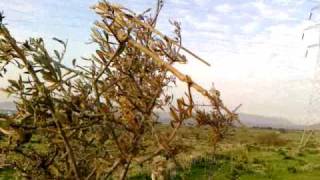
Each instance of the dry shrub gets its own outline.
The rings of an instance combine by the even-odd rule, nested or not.
[[[85,63],[79,63],[73,60],[73,67],[67,67],[62,63],[67,45],[63,40],[55,39],[64,49],[60,52],[56,51],[52,54],[47,51],[43,38],[32,38],[23,42],[19,42],[14,39],[4,24],[0,24],[0,64],[1,76],[6,74],[8,63],[19,69],[18,78],[9,80],[10,85],[4,90],[16,98],[17,113],[1,119],[7,123],[0,128],[1,132],[7,135],[8,144],[3,149],[6,159],[17,171],[18,175],[33,179],[106,179],[112,176],[118,179],[125,179],[132,166],[151,164],[155,157],[163,156],[167,159],[174,159],[183,146],[175,146],[174,140],[177,132],[186,119],[195,118],[199,125],[206,125],[212,128],[212,140],[215,146],[223,137],[237,116],[223,105],[216,90],[209,92],[193,81],[190,77],[183,74],[173,67],[174,63],[187,63],[186,57],[180,51],[188,53],[201,61],[204,61],[182,46],[180,23],[172,22],[175,29],[175,37],[171,38],[163,35],[155,29],[158,15],[163,5],[163,1],[159,1],[154,16],[150,13],[136,14],[126,8],[103,1],[95,5],[93,9],[101,18],[92,29],[92,41],[100,47],[90,58],[84,59]],[[156,128],[157,116],[155,109],[170,109],[171,117],[171,127],[165,133]],[[176,79],[187,83],[186,96],[177,98],[174,103],[172,95],[167,93],[166,89],[175,84]],[[192,97],[196,91],[207,99],[211,106],[207,110],[196,107]],[[36,142],[30,140],[37,137]],[[152,143],[144,140],[151,139]]]
[[[284,146],[289,142],[288,140],[283,138],[280,133],[272,132],[269,132],[261,134],[256,137],[256,143],[263,145],[272,146]]]

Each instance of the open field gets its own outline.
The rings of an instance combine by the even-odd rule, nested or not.
[[[304,149],[298,152],[298,146],[302,131],[284,131],[261,129],[253,129],[241,128],[235,129],[233,135],[226,139],[220,146],[214,158],[208,137],[210,133],[206,129],[198,130],[194,128],[184,128],[180,134],[180,138],[193,136],[190,140],[185,143],[190,146],[189,152],[182,153],[179,157],[179,161],[182,162],[183,170],[178,170],[176,177],[172,179],[260,179],[295,179],[299,180],[304,179],[319,179],[320,175],[320,161],[318,133],[314,135]],[[146,176],[140,175],[131,179],[147,179]]]
[[[210,142],[210,133],[209,129],[203,128],[199,129],[192,127],[183,127],[180,131],[174,143],[180,144],[185,151],[178,155],[177,162],[180,167],[175,169],[171,175],[173,179],[267,179],[295,179],[299,180],[304,179],[318,179],[320,176],[320,167],[319,138],[319,132],[316,132],[304,149],[299,152],[298,147],[302,131],[282,131],[266,129],[241,128],[237,128],[232,131],[231,135],[222,142],[217,150],[216,156],[213,156],[213,149]],[[129,179],[149,179],[150,170],[149,167],[134,167]],[[13,179],[12,170],[3,170],[0,171],[0,179]],[[158,127],[164,130],[169,127],[162,125]]]

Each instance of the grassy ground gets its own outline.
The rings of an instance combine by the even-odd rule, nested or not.
[[[320,175],[320,144],[319,140],[320,132],[316,132],[304,149],[298,152],[298,147],[302,132],[300,131],[284,131],[244,128],[240,128],[234,129],[233,133],[221,143],[217,152],[216,156],[213,156],[212,147],[210,144],[210,130],[205,128],[200,129],[193,127],[183,127],[179,133],[175,143],[184,145],[185,152],[181,153],[177,158],[177,160],[181,166],[172,179],[216,179],[227,180],[232,179],[255,180],[273,179],[286,180],[305,180],[319,179]],[[130,179],[149,179],[150,169],[147,167],[134,167]],[[9,176],[13,172],[5,169],[0,170],[0,179],[14,179]],[[159,126],[164,129],[169,128],[165,126]]]
[[[320,143],[318,138],[320,134],[316,133],[310,140],[304,149],[298,152],[298,147],[302,132],[300,131],[283,131],[259,129],[251,129],[243,128],[235,129],[233,135],[222,142],[216,156],[213,156],[210,145],[208,142],[209,131],[205,129],[184,128],[179,136],[188,143],[187,144],[192,146],[189,151],[178,157],[179,161],[185,163],[185,168],[178,171],[177,176],[171,179],[190,179],[205,180],[210,179],[227,180],[231,179],[254,180],[265,180],[269,179],[276,180],[318,180],[320,176]],[[133,179],[148,179],[147,175],[139,175],[131,177]],[[184,139],[188,136],[190,140]]]

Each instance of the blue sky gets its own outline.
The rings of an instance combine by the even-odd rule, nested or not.
[[[316,42],[318,35],[315,31],[306,32],[306,38],[303,42],[301,38],[303,30],[315,22],[307,21],[310,9],[316,5],[316,1],[298,0],[165,0],[165,4],[159,23],[160,30],[170,35],[173,29],[168,22],[169,19],[181,21],[182,27],[183,44],[209,61],[213,67],[206,67],[191,59],[189,65],[177,67],[182,71],[191,75],[194,79],[207,88],[214,82],[217,89],[222,90],[222,98],[231,109],[240,103],[244,104],[240,111],[244,112],[264,115],[285,117],[299,124],[308,120],[306,112],[312,87],[311,82],[314,73],[316,50],[310,51],[308,58],[304,57],[307,45]],[[19,41],[31,36],[40,36],[45,38],[49,48],[54,48],[52,37],[56,37],[69,40],[68,54],[65,63],[70,64],[72,58],[91,55],[95,46],[84,44],[90,40],[90,28],[97,17],[89,7],[97,1],[86,0],[11,0],[9,1],[0,1],[0,10],[4,10],[6,17],[5,21]],[[112,0],[112,2],[121,4],[140,13],[147,8],[155,6],[156,1],[150,0]],[[173,92],[180,94],[182,89],[178,88]],[[0,99],[5,100],[3,94]]]

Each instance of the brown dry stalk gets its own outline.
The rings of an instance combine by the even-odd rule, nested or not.
[[[191,85],[194,89],[204,96],[209,98],[209,100],[214,100],[216,104],[220,104],[218,105],[229,114],[231,114],[231,111],[226,108],[220,101],[218,96],[215,94],[209,94],[209,92],[204,88],[192,80],[190,76],[185,75],[179,71],[174,67],[164,62],[154,53],[149,49],[135,42],[136,41],[129,40],[128,43],[139,49],[148,55],[160,65],[162,65],[178,78],[180,80],[186,83]]]
[[[123,9],[127,10],[131,12],[133,12],[127,8],[124,8],[118,5],[116,6],[112,5],[112,4],[105,1],[104,3],[112,9],[116,11],[119,15],[121,17],[128,17],[129,22],[130,21],[133,21],[133,23],[137,23],[137,24],[142,26],[146,28],[155,33],[164,39],[169,41],[182,49],[206,65],[210,66],[210,63],[209,63],[188,49],[176,43],[177,42],[173,40],[148,24],[143,22],[134,16],[130,15],[131,16],[127,16],[122,10]],[[92,8],[99,14],[103,16],[105,14],[105,10],[103,5],[101,6],[97,5]],[[156,16],[158,16],[157,13]]]

